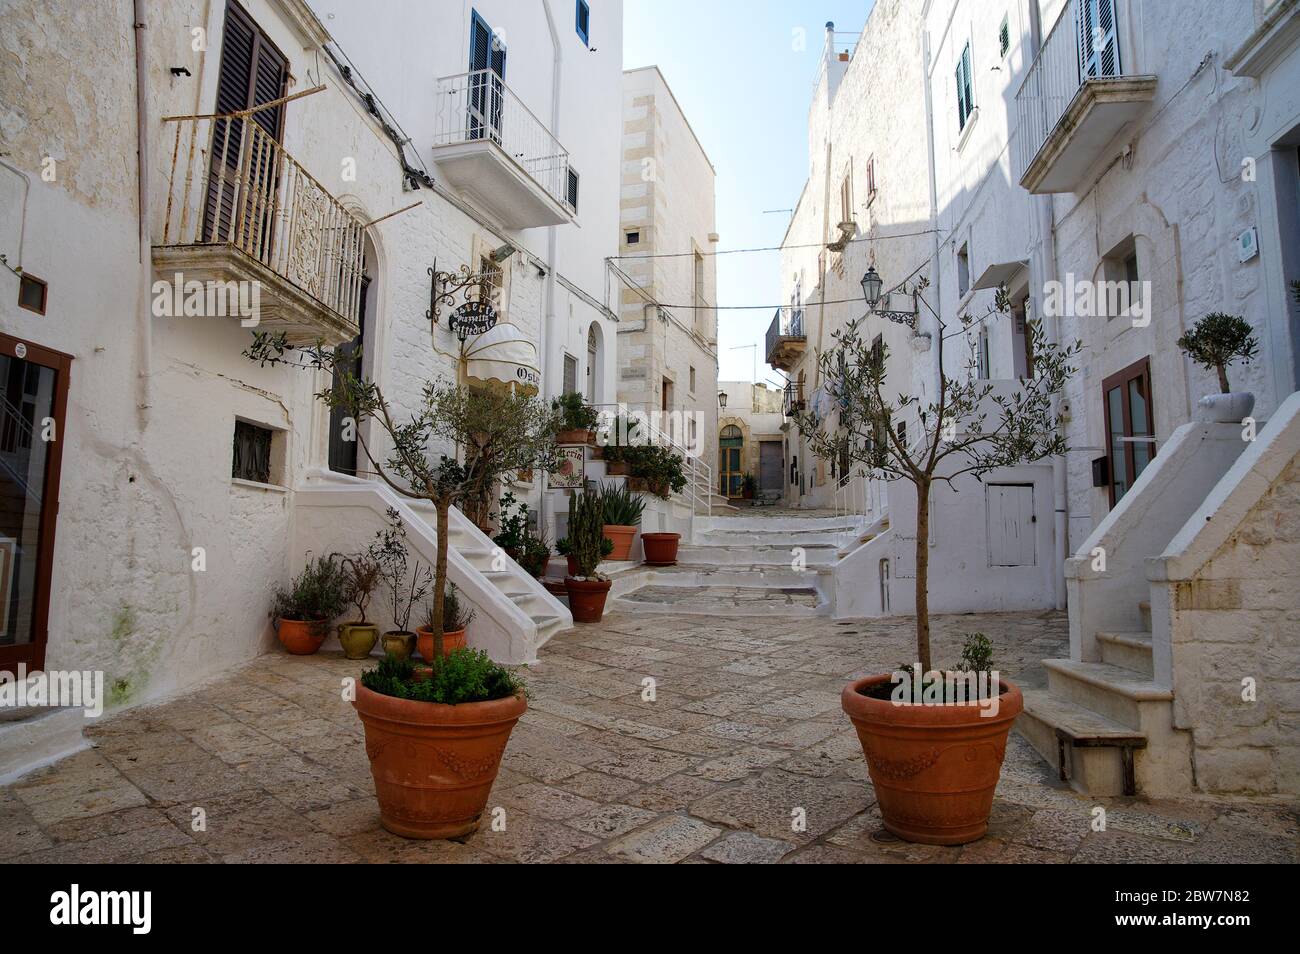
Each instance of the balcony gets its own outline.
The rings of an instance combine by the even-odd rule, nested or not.
[[[766,339],[766,360],[772,367],[789,372],[798,362],[806,347],[806,337],[804,333],[803,320],[804,312],[802,308],[781,307],[777,310],[767,332]]]
[[[1124,73],[1119,40],[1120,32],[1112,4],[1103,0],[1069,0],[1046,38],[1017,95],[1018,133],[1016,140],[1017,167],[1021,174],[1020,185],[1033,194],[1073,192],[1119,131],[1141,113],[1153,99],[1157,77]]]
[[[544,125],[493,71],[486,69],[439,79],[433,156],[445,181],[482,207],[492,212],[506,229],[521,229],[565,224],[574,221],[577,186],[571,182],[568,153]]]
[[[204,289],[196,313],[207,316],[237,317],[258,330],[285,333],[290,343],[343,343],[359,334],[357,317],[363,269],[364,225],[296,161],[249,112],[217,116],[169,117],[163,121],[175,127],[161,238],[155,237],[152,258],[155,279],[175,286],[174,299],[188,302],[184,311],[168,310],[162,313],[193,315],[191,288]],[[252,313],[237,309],[252,303]]]
[[[790,382],[784,390],[782,414],[786,417],[791,417],[794,413],[803,411],[807,408],[802,385],[796,382]]]

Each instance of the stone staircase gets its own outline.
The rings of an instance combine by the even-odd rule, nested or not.
[[[1069,659],[1043,659],[1048,675],[1048,689],[1024,689],[1024,709],[1014,727],[1066,782],[1081,793],[1105,796],[1137,794],[1138,762],[1145,757],[1149,740],[1157,740],[1162,759],[1173,755],[1181,734],[1173,730],[1172,691],[1155,683],[1150,605],[1143,601],[1137,606],[1141,630],[1097,632],[1096,637],[1102,660],[1090,663]]]
[[[660,612],[707,615],[809,617],[826,612],[828,605],[825,593],[835,560],[843,544],[863,531],[861,518],[809,517],[748,515],[696,517],[692,542],[680,544],[676,568],[637,567],[615,575],[615,586],[611,594],[611,608],[637,613]]]

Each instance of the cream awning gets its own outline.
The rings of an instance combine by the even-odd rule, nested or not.
[[[510,384],[535,392],[541,387],[536,345],[516,326],[509,324],[499,324],[465,344],[466,377],[472,381]]]

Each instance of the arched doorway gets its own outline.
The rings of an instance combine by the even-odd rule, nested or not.
[[[719,458],[720,492],[731,499],[743,496],[743,478],[744,436],[740,428],[733,424],[722,428],[719,435]]]
[[[360,380],[373,376],[373,362],[371,353],[375,336],[374,321],[378,287],[373,278],[376,271],[377,255],[368,235],[364,243],[361,283],[357,308],[358,335],[349,342],[339,346],[338,350],[351,356],[351,373]],[[328,447],[328,466],[331,471],[355,476],[366,467],[358,468],[358,453],[357,424],[349,419],[341,408],[331,408],[329,416]]]
[[[594,321],[589,325],[587,340],[587,354],[585,394],[588,403],[594,405],[599,403],[600,387],[602,383],[601,374],[603,357],[601,346],[601,330],[598,323]]]

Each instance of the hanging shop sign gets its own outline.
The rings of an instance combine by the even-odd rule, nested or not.
[[[489,301],[469,300],[460,305],[449,317],[449,328],[461,338],[482,334],[492,329],[497,323],[497,314]]]

